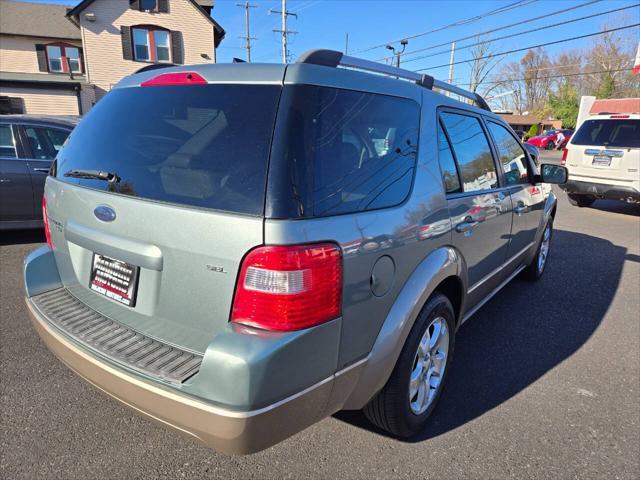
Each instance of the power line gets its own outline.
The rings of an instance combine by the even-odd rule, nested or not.
[[[537,0],[518,0],[518,1],[482,14],[452,23],[435,29],[405,37],[401,39],[411,39],[416,38],[458,26],[469,24],[487,17],[501,13],[536,2]],[[353,53],[361,53],[373,50],[377,48],[385,47],[387,44],[400,42],[401,38],[396,40],[386,42],[352,52]]]
[[[517,22],[512,24],[506,25],[482,32],[442,43],[406,52],[407,55],[429,50],[448,45],[452,42],[459,42],[498,31],[517,26],[564,13],[597,3],[601,2],[603,0],[590,0],[588,2],[561,10],[551,12],[547,14]]]
[[[246,41],[245,46],[247,53],[247,62],[251,62],[251,40],[255,40],[257,37],[251,37],[250,32],[250,28],[249,13],[251,8],[257,8],[257,5],[251,5],[248,0],[247,0],[242,4],[239,3],[235,5],[242,8],[245,10],[245,25],[246,31],[245,36],[239,36]]]
[[[481,45],[498,41],[547,29],[565,25],[592,18],[633,8],[637,8],[640,4],[634,4],[632,5],[610,10],[578,18],[543,26],[528,30],[486,40],[458,47],[458,50],[466,49]],[[404,60],[405,63],[441,55],[449,52],[449,50],[443,50],[438,52],[421,56],[409,58]],[[405,55],[410,55],[408,51]]]
[[[587,75],[593,75],[605,73],[612,73],[626,71],[631,71],[631,68],[627,67],[628,68],[621,68],[617,69],[605,70],[590,72],[582,72],[570,74],[564,74],[542,77],[538,77],[534,80],[540,80],[560,78],[580,76]],[[529,78],[521,78],[517,79],[500,80],[487,82],[482,82],[482,84],[500,84],[508,82],[512,82],[530,80]]]
[[[448,63],[415,70],[417,72],[439,68],[446,67],[452,65],[460,64],[483,59],[493,58],[498,56],[502,56],[527,50],[548,46],[595,36],[636,27],[640,26],[640,23],[637,23],[616,28],[605,30],[598,32],[577,36],[555,41],[525,47],[497,53],[471,59],[454,62],[453,64]]]

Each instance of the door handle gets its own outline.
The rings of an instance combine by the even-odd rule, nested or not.
[[[529,211],[529,207],[525,205],[521,205],[514,207],[514,211],[517,215],[521,215]]]
[[[475,221],[469,221],[467,222],[463,222],[458,224],[455,228],[457,232],[461,233],[470,234],[475,226],[479,223]]]
[[[4,178],[0,178],[0,183],[10,183],[11,181],[10,179]]]
[[[50,169],[49,168],[39,167],[34,167],[33,170],[39,172],[48,173]]]

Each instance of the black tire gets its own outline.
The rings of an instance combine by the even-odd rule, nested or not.
[[[536,253],[529,265],[523,270],[522,275],[526,280],[532,281],[536,281],[540,279],[545,271],[549,256],[551,242],[553,235],[553,219],[551,216],[548,222],[545,226],[545,230],[543,230],[543,234],[537,248]],[[549,230],[549,244],[546,253],[546,257],[541,269],[540,263],[540,259],[545,233],[547,227]]]
[[[364,413],[370,422],[393,435],[399,437],[409,437],[421,431],[435,408],[445,385],[450,370],[453,357],[455,330],[455,314],[451,303],[447,297],[439,293],[435,293],[427,302],[421,311],[406,341],[392,373],[387,383],[379,393],[374,397],[364,409]],[[448,348],[443,375],[432,401],[423,413],[417,414],[413,412],[410,405],[409,390],[409,382],[419,344],[425,331],[432,321],[438,317],[445,318],[448,331]]]
[[[554,150],[556,146],[555,143],[550,141],[545,146],[545,150]]]
[[[568,194],[568,200],[571,205],[581,207],[589,207],[595,202],[596,198],[592,196],[588,195]]]

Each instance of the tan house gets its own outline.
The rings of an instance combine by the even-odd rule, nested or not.
[[[123,77],[151,64],[179,64],[210,63],[216,61],[216,48],[224,37],[225,31],[211,16],[213,0],[83,0],[74,7],[30,3],[11,0],[0,0],[0,113],[54,114],[59,115],[82,115]]]

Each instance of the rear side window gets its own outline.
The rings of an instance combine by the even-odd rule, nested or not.
[[[461,188],[454,157],[448,140],[439,121],[438,124],[438,138],[439,160],[443,178],[446,193],[453,193],[461,191]]]
[[[47,127],[39,127],[23,126],[31,153],[31,158],[37,159],[48,160],[54,159],[70,132],[64,130]]]
[[[487,122],[488,128],[494,140],[503,169],[505,182],[507,186],[511,186],[519,184],[529,184],[526,153],[520,144],[505,127],[491,122]]]
[[[161,86],[115,89],[99,102],[74,131],[58,156],[57,177],[67,182],[126,195],[179,204],[254,215],[263,214],[269,148],[281,88],[277,86],[255,85],[190,85],[186,86]],[[120,180],[113,185],[105,181],[64,176],[73,170],[99,170],[116,174]]]
[[[0,157],[17,158],[16,150],[12,133],[10,126],[6,125],[0,125]]]
[[[275,134],[267,199],[267,216],[274,218],[289,218],[333,215],[377,209],[398,205],[405,200],[411,189],[417,153],[420,107],[413,100],[363,92],[305,85],[292,85],[284,87]]]
[[[640,148],[640,119],[613,119],[609,120],[603,119],[593,120],[586,120],[580,127],[571,140],[572,145],[597,146],[627,148]]]
[[[441,118],[451,141],[460,171],[464,192],[492,189],[498,186],[497,174],[490,146],[479,119],[475,117],[455,113],[443,112]]]

